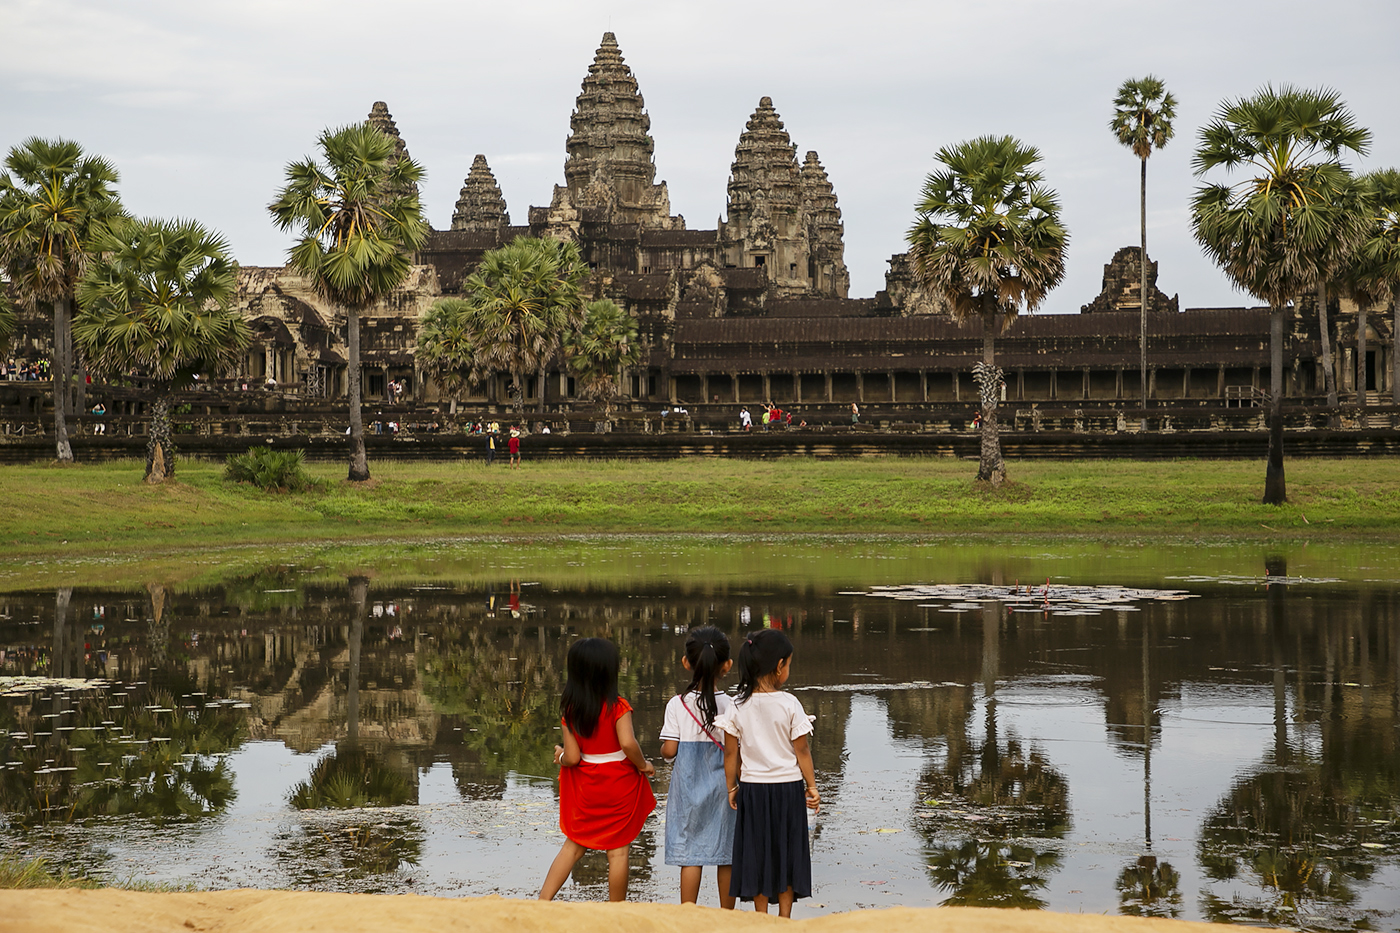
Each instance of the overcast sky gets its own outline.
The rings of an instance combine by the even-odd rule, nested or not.
[[[1149,162],[1149,253],[1161,263],[1159,286],[1187,307],[1249,304],[1201,254],[1189,231],[1190,157],[1199,130],[1224,99],[1247,95],[1268,83],[1335,87],[1375,138],[1359,169],[1400,165],[1400,3],[1395,0],[1186,0],[1136,3],[1123,0],[915,0],[908,2],[665,0],[482,2],[325,0],[0,0],[0,145],[4,150],[30,136],[67,137],[116,162],[125,204],[136,215],[193,217],[225,234],[244,265],[281,265],[288,243],[265,212],[289,161],[311,154],[319,131],[365,118],[375,100],[386,100],[412,154],[428,171],[423,200],[432,225],[445,229],[475,152],[487,155],[517,224],[561,182],[570,112],[603,31],[614,30],[651,114],[658,180],[668,181],[673,209],[694,229],[711,229],[724,210],[726,183],[738,136],[761,96],[771,96],[799,152],[817,149],[840,198],[853,297],[873,296],[913,217],[913,205],[938,148],[983,134],[1012,134],[1042,150],[1047,181],[1060,193],[1071,242],[1067,277],[1043,310],[1073,313],[1099,293],[1103,266],[1117,247],[1138,243],[1138,162],[1107,130],[1113,96],[1122,80],[1154,72],[1178,98],[1177,138]]]

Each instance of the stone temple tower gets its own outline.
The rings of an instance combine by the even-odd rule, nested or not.
[[[395,161],[400,157],[411,157],[398,128],[384,101],[375,101],[366,122],[394,140],[396,151]],[[418,194],[417,185],[411,185],[412,193]]]
[[[801,184],[804,210],[806,215],[809,250],[809,275],[812,291],[823,297],[847,298],[849,290],[849,274],[844,261],[843,225],[834,189],[815,151],[807,151],[801,171]]]
[[[511,225],[504,198],[484,155],[476,154],[468,176],[465,180],[456,203],[450,229],[455,231],[476,230],[496,230]]]
[[[572,118],[564,172],[567,185],[556,187],[549,212],[549,224],[575,227],[580,221],[639,225],[645,229],[674,229],[684,224],[671,216],[666,183],[655,184],[654,143],[649,133],[651,122],[636,80],[623,59],[613,32],[606,32],[583,83]]]
[[[726,266],[764,268],[779,297],[844,297],[848,286],[842,254],[840,216],[830,182],[814,153],[808,153],[808,166],[799,168],[795,148],[770,98],[764,96],[748,121],[737,145],[728,186],[727,216],[719,225],[718,247]]]

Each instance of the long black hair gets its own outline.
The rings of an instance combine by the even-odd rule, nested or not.
[[[692,674],[692,679],[685,692],[698,692],[697,703],[705,728],[712,728],[718,711],[714,694],[717,680],[721,670],[730,657],[730,645],[726,635],[716,627],[704,626],[690,631],[685,647],[686,655]]]
[[[793,645],[783,632],[773,629],[763,629],[748,635],[740,646],[737,661],[739,672],[738,693],[740,701],[746,701],[751,698],[760,680],[776,671],[780,662],[793,655]]]
[[[561,705],[564,724],[578,736],[589,737],[594,733],[604,706],[616,701],[619,669],[619,651],[611,641],[599,638],[585,638],[577,641],[570,647],[567,656],[567,680],[563,691]]]

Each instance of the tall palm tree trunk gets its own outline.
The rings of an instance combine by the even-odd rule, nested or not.
[[[348,355],[347,378],[348,382],[350,443],[349,448],[349,468],[348,477],[350,481],[362,482],[370,479],[363,429],[362,410],[360,337],[358,313],[355,309],[347,309],[347,351]]]
[[[1143,157],[1141,161],[1140,205],[1140,234],[1141,240],[1140,269],[1140,373],[1142,404],[1144,411],[1148,408],[1147,330],[1148,295],[1147,290],[1147,247],[1146,202],[1147,158]],[[1142,429],[1146,428],[1146,416],[1142,420]]]
[[[1397,353],[1393,336],[1392,356],[1392,399],[1395,404],[1400,404],[1400,353]],[[1392,335],[1400,335],[1400,294],[1393,294],[1391,303],[1393,320],[1392,329]]]
[[[523,369],[511,369],[514,397],[511,402],[515,413],[516,423],[523,422],[524,396],[524,380]]]
[[[994,486],[1000,486],[1005,480],[1005,469],[1000,446],[996,412],[1000,388],[995,365],[995,336],[998,324],[994,296],[984,295],[983,301],[984,310],[981,316],[983,328],[982,378],[980,382],[981,417],[980,458],[978,480],[990,482]]]
[[[1283,454],[1283,425],[1282,406],[1283,384],[1283,339],[1285,307],[1281,304],[1276,304],[1271,308],[1270,335],[1270,392],[1268,420],[1269,443],[1263,504],[1279,505],[1286,501],[1286,487]]]
[[[1326,280],[1319,280],[1317,288],[1317,299],[1321,341],[1321,348],[1328,408],[1335,409],[1338,404],[1338,393],[1335,368],[1333,361],[1327,302],[1328,303]]]
[[[174,476],[175,469],[173,443],[171,437],[170,415],[171,399],[167,391],[162,389],[158,391],[152,404],[149,431],[147,442],[147,456],[145,482],[156,485]]]
[[[66,418],[67,413],[69,380],[67,371],[65,350],[67,345],[71,312],[71,299],[66,298],[53,302],[54,330],[52,367],[50,372],[53,398],[57,458],[60,462],[71,463],[74,459],[70,442]]]
[[[1358,301],[1358,310],[1356,348],[1356,404],[1363,409],[1367,403],[1366,393],[1367,387],[1367,338],[1366,334],[1369,305],[1364,301]]]

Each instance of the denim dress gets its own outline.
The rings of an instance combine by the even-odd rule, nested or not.
[[[678,741],[678,750],[672,768],[666,804],[665,844],[665,864],[675,866],[717,866],[731,864],[736,812],[729,807],[724,771],[723,734],[717,729],[706,730],[703,726],[703,714],[696,705],[697,694],[673,697],[668,704],[660,739]],[[716,703],[721,714],[732,706],[730,697],[716,693]]]

